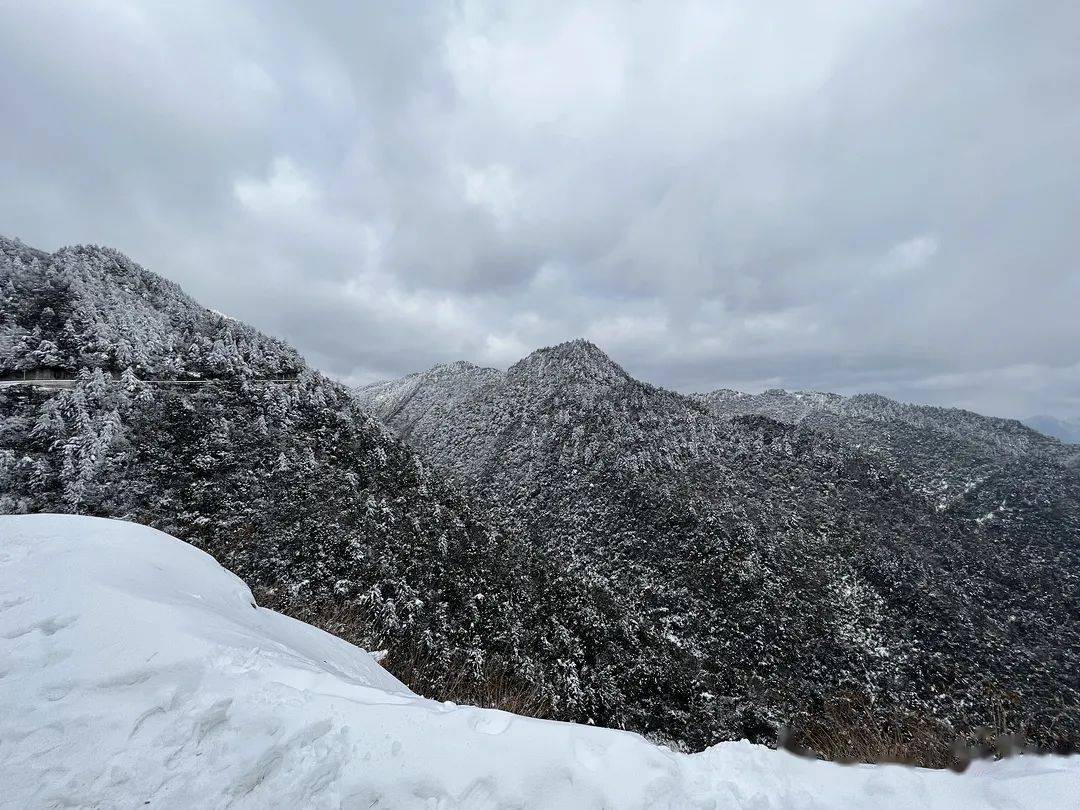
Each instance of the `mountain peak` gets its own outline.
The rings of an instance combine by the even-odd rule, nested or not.
[[[629,379],[629,375],[595,344],[583,338],[579,338],[548,347],[538,349],[513,365],[508,371],[508,379],[542,378],[579,383],[609,384]]]
[[[544,354],[565,359],[587,359],[593,362],[615,365],[609,356],[593,343],[585,338],[577,338],[547,347],[535,350],[532,354]]]
[[[11,259],[18,258],[25,262],[29,262],[35,259],[44,260],[48,259],[49,253],[38,249],[24,243],[17,238],[13,239],[0,235],[0,260],[4,257]]]
[[[466,375],[472,374],[480,371],[487,370],[477,365],[465,360],[457,360],[451,362],[438,364],[432,367],[426,372],[420,373],[432,376],[443,376]]]

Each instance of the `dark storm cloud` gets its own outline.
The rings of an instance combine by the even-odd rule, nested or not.
[[[576,5],[275,3],[252,2],[184,4],[112,2],[5,4],[0,13],[0,231],[49,249],[75,242],[110,244],[178,282],[207,304],[287,338],[328,372],[356,381],[403,373],[455,358],[502,366],[538,346],[585,334],[639,376],[681,389],[784,386],[881,393],[1011,415],[1080,413],[1080,276],[1076,260],[1080,175],[1080,10],[1072,3],[721,3],[600,3]]]

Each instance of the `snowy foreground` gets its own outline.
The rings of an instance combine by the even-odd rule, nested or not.
[[[848,767],[815,762],[744,743],[721,744],[695,756],[671,753],[629,733],[517,717],[503,712],[447,705],[414,696],[362,650],[303,623],[254,606],[247,587],[208,556],[165,534],[132,524],[93,518],[44,516],[0,517],[0,806],[14,808],[64,806],[123,807],[545,807],[889,808],[1068,807],[1080,800],[1080,758],[1023,758],[975,765],[964,775],[891,766]]]

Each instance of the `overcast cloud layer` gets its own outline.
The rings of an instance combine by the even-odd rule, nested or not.
[[[658,2],[525,5],[271,2],[0,2],[0,232],[46,249],[82,242],[110,245],[178,282],[202,302],[286,338],[329,374],[357,383],[458,359],[503,367],[537,347],[585,335],[641,378],[682,390],[781,387],[865,391],[1007,415],[1080,414],[1080,4],[1069,2]]]

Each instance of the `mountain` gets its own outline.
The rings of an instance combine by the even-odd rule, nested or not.
[[[858,445],[908,478],[912,485],[943,509],[955,504],[970,488],[979,486],[988,469],[1020,459],[1032,459],[1070,466],[1080,464],[1080,452],[1034,430],[1016,420],[988,417],[960,409],[906,404],[873,393],[849,397],[819,392],[791,392],[775,389],[755,395],[725,389],[693,396],[721,416],[763,415],[785,423],[805,425],[843,440],[847,444]]]
[[[0,689],[0,778],[4,807],[32,807],[431,808],[522,807],[553,810],[596,808],[880,808],[883,794],[899,810],[1069,806],[1080,774],[1080,758],[1019,757],[999,762],[975,762],[964,775],[889,765],[855,768],[801,758],[744,742],[729,742],[692,755],[671,752],[630,733],[555,722],[420,698],[382,669],[367,652],[317,629],[254,605],[252,593],[234,576],[188,544],[142,526],[77,515],[0,517],[0,642],[5,657]]]
[[[754,414],[805,427],[825,435],[885,466],[940,512],[981,527],[984,533],[1011,547],[1021,568],[1031,559],[1037,559],[1040,569],[1052,558],[1063,570],[1075,571],[1075,561],[1080,559],[1080,449],[1039,433],[1017,421],[988,417],[958,409],[903,404],[878,395],[861,395],[848,398],[833,394],[772,390],[756,395],[723,390],[695,397],[717,414],[730,420]],[[1032,581],[1072,594],[1071,585],[1054,578],[1048,582],[1031,570]]]
[[[1047,415],[1036,415],[1023,420],[1028,426],[1044,434],[1069,444],[1080,444],[1080,418],[1061,419]]]
[[[533,549],[489,524],[460,493],[359,408],[349,390],[309,368],[293,348],[200,306],[174,285],[109,249],[83,245],[49,254],[0,239],[0,367],[15,375],[47,369],[72,379],[61,387],[0,383],[0,513],[68,512],[121,518],[159,528],[210,552],[254,587],[262,602],[341,632],[375,649],[391,647],[389,662],[419,689],[483,701],[472,689],[495,681],[563,714],[586,711],[591,690],[581,685],[575,626],[589,618],[587,582],[552,576],[554,566]]]
[[[1080,692],[1077,676],[1080,566],[1075,543],[1060,542],[1016,560],[1014,544],[935,503],[888,458],[812,427],[755,413],[717,415],[710,403],[636,381],[593,344],[578,340],[534,352],[504,373],[459,363],[358,389],[358,401],[487,507],[494,522],[610,586],[619,609],[641,631],[618,656],[642,666],[630,724],[695,742],[717,736],[757,736],[787,720],[819,715],[838,695],[860,694],[894,725],[914,716],[931,716],[962,726],[989,724],[995,706],[1020,715],[1038,737],[1076,739],[1076,719],[1060,723],[1055,705],[1074,705]],[[1061,457],[1058,445],[1011,424],[1008,431],[988,431],[980,445],[1021,459]]]
[[[129,368],[140,377],[176,379],[223,378],[292,378],[305,366],[296,350],[244,324],[200,306],[173,283],[144,270],[114,249],[86,246],[65,248],[50,255],[0,236],[0,375],[37,368],[56,369],[72,377],[77,370],[98,368],[117,373]]]
[[[1075,546],[1030,532],[1017,542],[1004,517],[981,522],[935,505],[887,460],[819,430],[757,415],[718,415],[702,402],[635,380],[596,347],[581,340],[535,352],[504,373],[460,363],[354,392],[314,371],[291,347],[197,304],[177,287],[109,249],[86,246],[45,253],[0,239],[0,509],[0,513],[78,512],[144,523],[208,551],[247,582],[261,603],[317,623],[369,648],[389,648],[388,666],[418,691],[487,704],[521,705],[541,715],[640,731],[688,748],[741,737],[771,742],[785,725],[803,742],[827,741],[837,721],[862,730],[875,723],[909,741],[930,728],[946,753],[954,735],[982,725],[1021,730],[1043,745],[1067,747],[1077,740],[1077,596]],[[1047,458],[1054,475],[1067,473],[1068,457],[1054,445],[1014,454],[1025,466]],[[1048,520],[1063,506],[1037,499],[1052,478],[1033,479],[1031,495]],[[988,446],[1013,447],[1014,437],[990,437]],[[843,742],[836,755],[866,756]],[[60,377],[47,385],[23,377]]]

